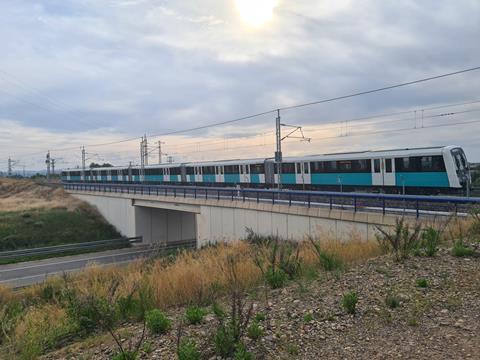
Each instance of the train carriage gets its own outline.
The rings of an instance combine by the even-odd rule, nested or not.
[[[282,187],[296,189],[349,191],[381,191],[395,193],[437,193],[458,192],[470,185],[471,180],[469,166],[463,148],[456,146],[401,149],[317,155],[284,158],[280,166],[272,158],[267,158],[154,165],[147,166],[142,170],[139,166],[102,168],[85,170],[85,175],[78,169],[62,171],[62,181],[69,182],[145,183],[150,184],[177,184],[207,186],[277,187],[280,179]]]

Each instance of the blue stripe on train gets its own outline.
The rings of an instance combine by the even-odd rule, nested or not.
[[[287,173],[283,173],[281,174],[282,184],[296,184],[296,176],[295,174]]]
[[[215,175],[214,174],[212,175],[213,174],[205,175],[204,173],[203,178],[203,182],[210,183],[215,183],[216,181]]]
[[[311,184],[318,185],[339,185],[339,178],[342,185],[353,185],[372,186],[372,174],[370,173],[315,173],[311,175]]]
[[[173,182],[179,182],[179,175],[170,175],[170,181]]]
[[[148,182],[162,182],[164,181],[163,178],[165,176],[161,175],[145,175],[145,180]]]
[[[226,174],[224,175],[225,181],[225,183],[240,183],[240,175],[238,174]]]
[[[254,184],[260,184],[260,178],[259,174],[251,174],[250,177],[251,183]]]
[[[407,172],[400,173],[398,172],[395,174],[396,178],[396,185],[400,186],[427,187],[449,187],[449,183],[448,176],[446,172]]]
[[[195,181],[195,175],[191,174],[187,176],[188,181],[194,183]]]

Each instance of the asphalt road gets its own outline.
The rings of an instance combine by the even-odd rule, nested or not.
[[[152,251],[142,246],[135,246],[131,248],[99,252],[63,257],[52,258],[34,261],[3,265],[0,266],[0,285],[5,285],[15,288],[22,287],[42,282],[49,276],[59,275],[83,270],[86,266],[93,263],[101,265],[125,264],[145,255]]]

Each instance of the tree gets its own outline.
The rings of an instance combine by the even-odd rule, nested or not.
[[[93,163],[90,163],[89,167],[90,169],[95,168],[112,167],[113,167],[113,165],[109,163],[106,163],[100,164],[92,162]]]

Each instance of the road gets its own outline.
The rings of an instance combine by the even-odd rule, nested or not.
[[[16,288],[22,287],[42,282],[49,276],[60,275],[65,272],[66,273],[74,272],[83,270],[87,265],[93,263],[101,265],[125,264],[147,254],[152,251],[143,246],[135,246],[131,248],[99,252],[63,257],[45,259],[41,260],[4,265],[0,265],[0,285],[4,285]]]

